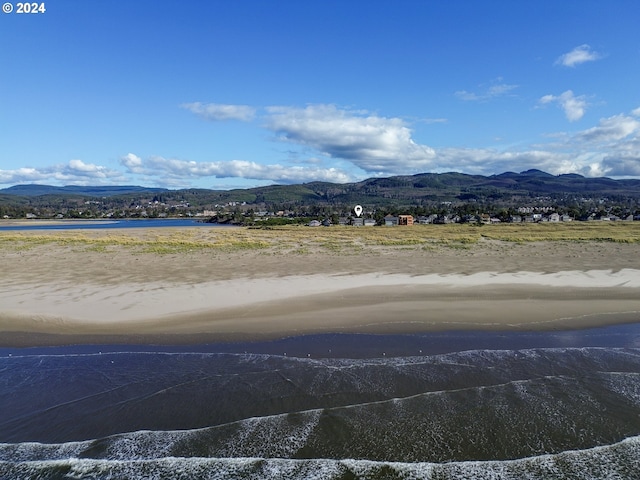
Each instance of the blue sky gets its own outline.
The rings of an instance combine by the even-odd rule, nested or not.
[[[0,187],[26,183],[62,185],[132,184],[173,188],[229,188],[315,181],[348,182],[376,176],[454,171],[486,175],[537,168],[554,174],[579,173],[587,176],[640,177],[640,2],[629,0],[356,1],[186,0],[49,0],[44,14],[0,14]]]

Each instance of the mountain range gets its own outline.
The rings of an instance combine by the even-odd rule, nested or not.
[[[163,201],[182,201],[197,205],[220,204],[228,202],[245,202],[249,204],[263,204],[286,203],[302,205],[323,204],[349,204],[355,202],[370,205],[424,204],[447,201],[485,201],[498,202],[520,200],[528,198],[549,197],[553,199],[610,197],[640,199],[640,179],[589,178],[576,174],[554,175],[535,169],[518,173],[508,172],[490,176],[474,175],[453,172],[445,173],[428,173],[380,178],[370,178],[356,183],[340,184],[324,182],[314,182],[292,185],[273,185],[243,189],[225,190],[191,189],[174,190],[136,186],[66,186],[62,187],[32,184],[14,186],[0,190],[0,202],[13,200],[34,201],[33,197],[100,198],[140,199],[159,198]]]

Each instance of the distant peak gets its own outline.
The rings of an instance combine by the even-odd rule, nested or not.
[[[553,177],[553,175],[543,171],[536,169],[530,169],[520,173],[521,175],[530,176],[549,177]]]

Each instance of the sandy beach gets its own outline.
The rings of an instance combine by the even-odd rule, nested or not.
[[[262,340],[311,333],[405,333],[465,329],[532,330],[582,328],[640,321],[640,261],[637,244],[606,242],[540,242],[520,243],[484,240],[467,247],[436,244],[432,246],[390,245],[367,246],[353,250],[322,247],[312,242],[303,250],[276,244],[258,249],[226,249],[190,251],[158,254],[118,245],[96,248],[90,243],[37,241],[26,242],[12,239],[3,242],[0,251],[0,342],[2,346],[108,342],[164,343]],[[161,232],[119,232],[123,235],[159,238],[176,234],[171,228]],[[94,230],[91,239],[109,234]]]

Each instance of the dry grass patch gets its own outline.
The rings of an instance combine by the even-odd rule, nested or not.
[[[594,241],[628,243],[640,243],[640,222],[571,222],[569,223],[510,224],[486,226],[480,229],[483,237],[490,239],[514,242],[550,241]]]
[[[134,231],[107,232],[99,230],[82,231],[18,232],[0,232],[0,248],[10,250],[26,250],[40,245],[55,244],[64,246],[79,247],[98,252],[107,252],[123,248],[150,254],[188,253],[209,250],[227,251],[260,250],[270,253],[287,253],[304,254],[323,251],[328,253],[350,255],[377,247],[394,248],[412,247],[426,251],[438,246],[469,249],[479,241],[486,240],[521,243],[543,241],[640,243],[640,222],[574,222],[562,224],[510,224],[488,225],[480,227],[472,225],[417,225],[406,227],[359,227],[339,226],[325,227],[283,226],[270,229],[228,228],[142,229]]]

